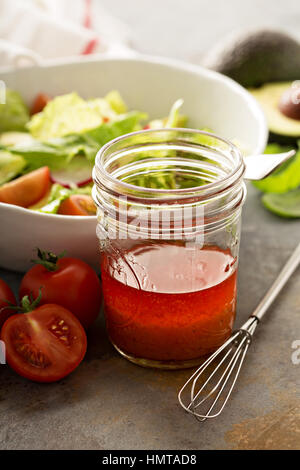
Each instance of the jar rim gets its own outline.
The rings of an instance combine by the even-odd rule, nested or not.
[[[93,178],[96,185],[99,180],[101,185],[111,190],[114,189],[127,195],[128,191],[134,191],[139,199],[138,193],[143,193],[144,196],[148,194],[157,195],[159,200],[167,196],[171,196],[183,198],[193,195],[202,194],[208,196],[231,186],[243,176],[245,169],[244,161],[241,153],[237,146],[227,139],[210,132],[189,128],[181,128],[176,127],[172,128],[144,129],[130,133],[125,134],[112,140],[107,143],[97,152],[93,174]],[[236,164],[233,169],[224,176],[212,182],[198,186],[186,188],[170,189],[164,189],[144,187],[125,182],[113,176],[105,169],[103,160],[111,147],[127,139],[135,136],[152,134],[169,133],[181,134],[206,136],[216,140],[228,146],[230,152],[236,159]],[[218,149],[209,145],[204,145],[208,148],[217,151]],[[199,146],[203,145],[199,142]]]

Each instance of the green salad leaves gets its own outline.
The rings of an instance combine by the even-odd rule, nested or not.
[[[123,115],[118,115],[115,120],[101,124],[95,128],[86,131],[79,134],[71,134],[61,137],[53,137],[46,141],[34,140],[30,142],[19,143],[13,146],[9,147],[10,152],[20,155],[27,161],[27,171],[31,171],[42,166],[47,166],[52,170],[64,168],[68,165],[74,156],[79,155],[85,156],[89,161],[94,162],[96,154],[100,147],[109,141],[117,137],[132,131],[136,129],[139,125],[140,121],[147,116],[142,113],[133,111]]]
[[[262,200],[263,205],[269,210],[279,216],[289,218],[300,218],[300,188],[283,194],[267,193],[263,195]]]
[[[29,111],[24,102],[20,94],[14,90],[6,89],[6,102],[0,105],[0,132],[11,131],[21,131],[25,130],[25,126],[29,121]]]
[[[297,188],[300,184],[300,151],[299,149],[295,156],[290,159],[279,167],[276,171],[269,176],[261,180],[253,182],[254,186],[261,190],[262,192],[271,193],[284,193],[293,189]],[[264,153],[267,154],[285,152],[292,149],[292,147],[283,147],[278,144],[274,143],[268,145]]]
[[[42,112],[34,115],[29,120],[29,112],[22,101],[20,107],[23,113],[22,126],[19,113],[19,121],[11,122],[11,126],[3,126],[4,133],[0,137],[0,150],[7,152],[11,155],[22,157],[25,162],[19,172],[29,172],[43,166],[47,166],[52,170],[67,168],[74,156],[79,155],[86,157],[90,162],[94,163],[95,157],[99,148],[114,138],[142,128],[141,122],[147,119],[147,114],[136,111],[128,112],[125,104],[117,91],[111,91],[106,97],[87,100],[82,99],[76,92],[56,97],[47,104]],[[9,117],[15,107],[8,104],[5,112]],[[8,89],[8,96],[12,96],[15,100],[18,95]],[[26,128],[29,132],[17,132]],[[17,173],[12,174],[7,171],[13,177],[17,176]]]
[[[117,120],[120,114],[125,114],[127,110],[120,96],[117,92],[112,93],[103,98],[99,98],[88,100],[82,98],[74,92],[69,94],[58,96],[49,102],[46,106],[43,111],[33,116],[27,125],[27,127],[33,137],[44,142],[56,137],[61,137],[72,134],[82,134],[88,130],[100,127],[103,123]]]
[[[21,156],[15,155],[7,151],[0,151],[0,185],[1,185],[12,179],[22,172],[22,171],[26,166],[26,161]]]
[[[300,217],[300,141],[298,141],[298,150],[296,155],[283,164],[271,175],[259,181],[253,181],[252,184],[261,191],[265,193],[262,197],[262,203],[267,209],[282,217],[292,217],[290,218]],[[293,147],[283,147],[275,142],[267,146],[265,153],[277,153],[284,152],[291,149]]]
[[[120,136],[143,128],[172,127],[184,127],[187,118],[179,113],[184,101],[178,99],[171,108],[169,115],[164,118],[151,121],[145,126],[148,117],[146,113],[134,110],[129,111],[118,91],[112,91],[102,98],[84,99],[74,92],[55,97],[48,102],[41,112],[35,114],[31,117],[27,107],[18,93],[7,89],[7,103],[0,106],[0,186],[21,175],[45,166],[49,167],[54,183],[47,198],[32,208],[47,213],[57,213],[62,201],[73,194],[91,194],[91,185],[81,186],[90,180],[86,176],[91,174],[96,155],[100,148],[108,142]],[[151,187],[170,188],[175,186],[175,178],[164,174],[158,169],[157,173],[145,177],[144,183]]]

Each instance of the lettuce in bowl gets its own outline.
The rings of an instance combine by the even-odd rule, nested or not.
[[[0,103],[0,133],[8,131],[21,131],[25,130],[25,126],[29,121],[29,111],[22,98],[20,94],[16,91],[10,89],[6,89],[6,98],[5,103]]]

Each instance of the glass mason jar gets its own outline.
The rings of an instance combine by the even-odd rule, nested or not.
[[[244,163],[239,150],[229,142],[209,133],[188,129],[159,129],[141,131],[126,135],[111,141],[98,152],[93,174],[94,182],[93,197],[97,207],[97,234],[100,244],[102,281],[107,332],[113,345],[126,358],[139,365],[169,369],[189,367],[199,364],[209,354],[215,350],[230,336],[235,316],[236,300],[236,282],[239,246],[241,212],[246,193],[245,185],[243,181]]]

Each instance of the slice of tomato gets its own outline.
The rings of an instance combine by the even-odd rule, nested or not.
[[[54,382],[68,375],[77,367],[84,357],[87,346],[87,340],[85,332],[79,321],[70,311],[56,304],[46,304],[28,313],[13,315],[4,323],[1,332],[1,339],[5,342],[7,363],[20,375],[28,379],[39,382]]]
[[[47,94],[43,93],[39,93],[36,97],[31,108],[31,113],[32,115],[38,113],[42,111],[47,104],[51,99]]]
[[[72,195],[68,198],[64,200],[61,204],[59,208],[58,213],[64,215],[74,215],[83,216],[92,215],[96,215],[96,207],[91,196],[85,195],[77,195]]]
[[[49,167],[45,166],[31,172],[5,184],[0,187],[0,202],[17,205],[18,206],[27,207],[32,205],[41,199],[42,199],[49,189],[51,184]]]
[[[6,320],[9,316],[13,315],[14,311],[12,309],[6,308],[10,303],[16,305],[16,300],[14,295],[10,287],[1,279],[0,280],[0,329]]]

